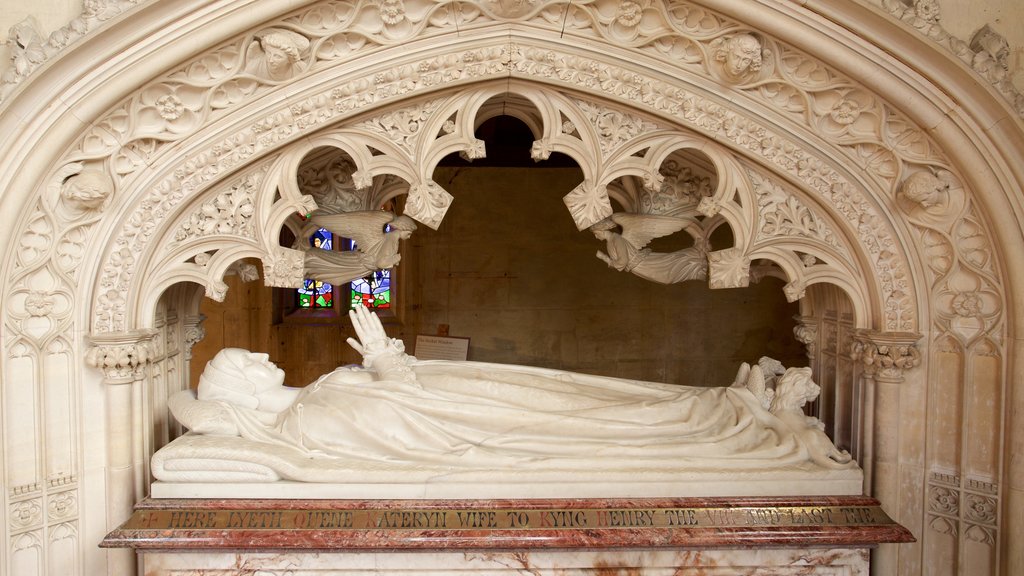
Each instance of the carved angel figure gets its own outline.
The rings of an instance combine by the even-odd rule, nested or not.
[[[687,221],[667,216],[621,213],[615,213],[608,218],[592,226],[591,230],[597,238],[606,242],[606,252],[598,251],[596,256],[616,270],[630,272],[648,280],[664,284],[669,284],[690,280],[703,280],[707,278],[707,254],[703,241],[692,247],[669,253],[653,252],[645,247],[651,240],[677,232],[685,227]],[[614,227],[621,227],[622,233],[614,232]]]
[[[765,356],[758,360],[757,364],[752,366],[746,362],[742,363],[732,386],[745,387],[756,397],[765,409],[769,409],[774,399],[776,382],[779,376],[783,375],[786,371],[785,367],[778,360]]]
[[[246,72],[274,81],[287,80],[304,71],[306,67],[303,57],[309,48],[309,40],[302,35],[289,30],[272,28],[259,33],[251,44],[248,59],[246,65]]]
[[[311,221],[315,226],[325,228],[343,237],[352,239],[355,243],[356,250],[340,252],[325,250],[309,250],[306,242],[305,271],[307,277],[335,284],[342,284],[357,278],[361,278],[374,271],[394,267],[400,262],[399,240],[408,238],[416,228],[414,221],[406,216],[397,216],[390,212],[371,210],[330,214],[313,215]]]

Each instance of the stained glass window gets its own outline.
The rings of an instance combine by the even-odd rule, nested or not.
[[[391,269],[377,270],[363,278],[352,280],[350,284],[350,306],[354,308],[361,305],[371,310],[389,310],[391,306]],[[350,241],[350,249],[355,250],[356,246],[355,241]],[[391,231],[389,226],[386,231]]]
[[[372,310],[390,310],[391,298],[391,269],[376,271],[364,278],[353,280],[350,285],[351,303],[352,308],[362,305]]]
[[[297,289],[298,304],[301,309],[328,309],[333,307],[333,286],[329,283],[311,279],[305,279],[303,288]],[[333,234],[328,230],[321,228],[310,237],[311,247],[329,250],[333,249]]]

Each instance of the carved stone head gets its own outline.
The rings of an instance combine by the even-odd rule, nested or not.
[[[903,183],[901,191],[904,197],[926,209],[941,205],[949,187],[947,183],[930,172],[922,171],[910,175]]]
[[[974,34],[970,43],[970,48],[976,52],[982,52],[986,53],[1004,69],[1008,69],[1009,65],[1009,60],[1010,48],[1007,40],[987,24]]]
[[[763,62],[761,41],[750,33],[742,33],[725,38],[716,49],[714,55],[715,61],[719,63],[723,74],[731,80],[740,80],[752,73],[758,72],[761,68]]]
[[[99,170],[87,169],[69,178],[63,183],[61,194],[64,200],[72,206],[82,210],[94,210],[99,208],[113,191],[113,182],[107,174]]]
[[[302,59],[309,47],[309,40],[300,34],[284,29],[269,29],[257,35],[256,43],[260,49],[254,51],[253,58],[247,65],[247,71],[276,81],[281,80],[286,80],[305,70],[305,64]]]
[[[776,391],[771,409],[773,413],[782,410],[801,410],[806,403],[815,400],[820,393],[820,387],[811,379],[812,371],[809,367],[788,368],[779,379],[776,385]]]

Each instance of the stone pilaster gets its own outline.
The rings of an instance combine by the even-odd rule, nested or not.
[[[895,517],[900,509],[898,450],[900,407],[899,385],[904,381],[905,373],[920,364],[921,356],[916,344],[921,336],[915,333],[901,332],[880,332],[863,330],[854,334],[851,351],[851,358],[860,365],[862,381],[860,403],[861,425],[860,434],[864,451],[861,458],[865,479],[865,492],[876,497],[887,511]],[[895,546],[880,546],[873,554],[873,569],[879,574],[896,574],[898,558]]]
[[[113,529],[131,515],[136,502],[144,496],[144,469],[142,409],[142,386],[152,354],[151,343],[157,331],[147,330],[122,333],[106,333],[89,336],[89,342],[92,346],[86,354],[86,362],[101,370],[106,384],[107,438],[106,495],[108,528]],[[108,574],[135,574],[136,564],[133,554],[111,554],[108,564]]]

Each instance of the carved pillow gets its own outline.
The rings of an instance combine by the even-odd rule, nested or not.
[[[198,400],[194,390],[182,390],[171,396],[168,400],[168,406],[177,421],[194,433],[228,436],[240,436],[239,432],[230,411],[221,402]]]

